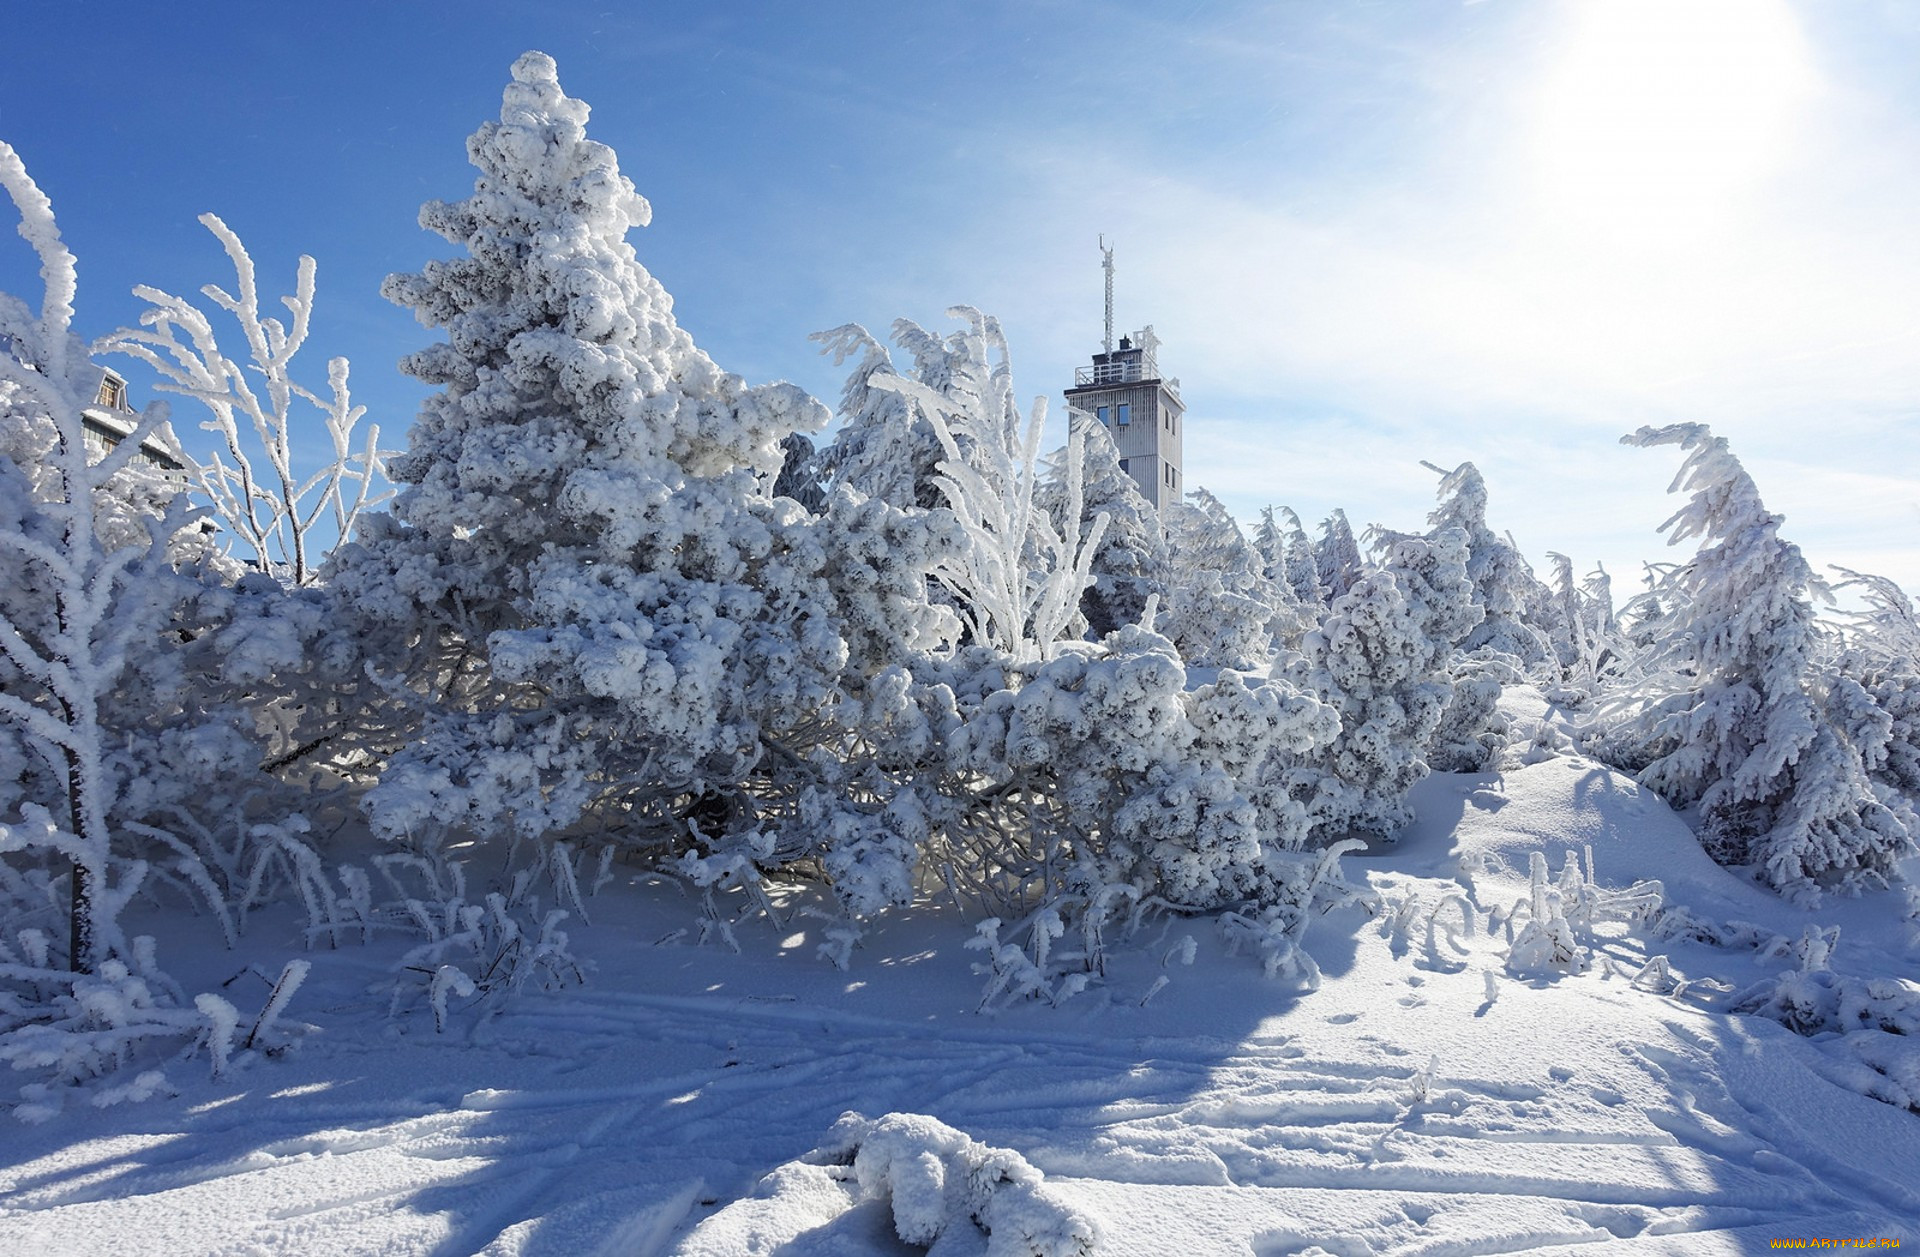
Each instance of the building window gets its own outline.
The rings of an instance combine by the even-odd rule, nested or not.
[[[1097,415],[1099,422],[1103,425],[1108,425],[1110,421],[1110,408],[1107,406],[1099,406],[1097,409]]]
[[[1174,431],[1174,417],[1173,412],[1169,410],[1165,415],[1165,419],[1166,431],[1171,435]]]
[[[126,409],[126,384],[109,373],[103,376],[96,401],[98,406],[117,411]]]
[[[1121,426],[1126,426],[1130,424],[1130,403],[1119,403],[1117,407],[1117,424]]]
[[[1130,470],[1130,460],[1126,458],[1118,459],[1119,468],[1124,472]]]

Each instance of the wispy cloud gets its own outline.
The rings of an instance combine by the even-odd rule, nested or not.
[[[1151,318],[1168,341],[1164,362],[1186,381],[1189,483],[1210,485],[1245,515],[1265,501],[1290,501],[1311,513],[1344,504],[1355,519],[1407,524],[1430,502],[1431,478],[1416,461],[1473,459],[1489,475],[1499,522],[1537,558],[1548,547],[1631,564],[1640,556],[1669,558],[1653,529],[1673,505],[1663,495],[1671,466],[1615,443],[1639,424],[1704,419],[1733,442],[1814,558],[1887,572],[1920,587],[1920,555],[1899,539],[1911,532],[1920,500],[1920,240],[1909,207],[1920,203],[1920,149],[1911,117],[1856,91],[1784,4],[1695,0],[1681,46],[1636,77],[1619,30],[1596,33],[1574,21],[1514,48],[1506,79],[1488,82],[1487,105],[1405,162],[1414,175],[1378,178],[1378,171],[1315,186],[1311,195],[1253,196],[1205,162],[1146,161],[1138,151],[1083,152],[1062,165],[1055,149],[1022,150],[1033,249],[1010,260],[1039,291],[1061,293],[1063,228],[1122,240],[1122,324]],[[1091,297],[1094,255],[1066,252]],[[1009,321],[1044,326],[1046,314],[1016,301]],[[1590,144],[1545,161],[1542,143]],[[1565,41],[1609,37],[1599,51]]]

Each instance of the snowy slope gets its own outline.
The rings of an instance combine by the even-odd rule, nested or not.
[[[1866,975],[1913,971],[1892,897],[1803,912],[1711,865],[1670,810],[1623,777],[1582,759],[1558,758],[1495,777],[1436,777],[1416,792],[1420,820],[1398,845],[1347,861],[1379,903],[1323,917],[1306,939],[1326,978],[1314,993],[1267,979],[1203,920],[1156,921],[1122,954],[1109,983],[1053,1009],[1029,1004],[982,1017],[965,922],[923,917],[880,926],[845,974],[813,958],[817,938],[800,924],[742,932],[743,953],[660,940],[686,925],[692,906],[670,889],[641,885],[603,893],[577,948],[599,964],[586,990],[525,997],[503,1016],[438,1036],[419,1018],[393,1026],[367,1013],[364,992],[393,957],[380,947],[321,954],[293,1012],[322,1027],[298,1053],[211,1084],[176,1066],[177,1099],[64,1115],[59,1123],[10,1131],[0,1175],[0,1252],[62,1253],[894,1254],[927,1250],[897,1240],[893,1218],[938,1214],[942,1196],[910,1191],[907,1154],[895,1157],[888,1200],[818,1154],[843,1112],[924,1114],[1041,1172],[1039,1211],[1097,1228],[1097,1252],[1119,1254],[1476,1253],[1521,1251],[1754,1252],[1776,1236],[1889,1236],[1920,1243],[1920,1116],[1862,1096],[1838,1046],[1716,1009],[1715,976],[1736,987],[1787,962],[1699,943],[1649,941],[1638,926],[1601,924],[1587,972],[1520,978],[1505,970],[1509,909],[1528,892],[1529,854],[1590,846],[1603,884],[1655,877],[1698,914],[1798,938],[1807,923],[1844,924],[1834,967]],[[1028,1251],[955,1217],[932,1252]],[[1669,953],[1673,977],[1697,983],[1678,998],[1632,984],[1652,949]],[[223,953],[171,962],[190,990],[219,981],[236,963]]]

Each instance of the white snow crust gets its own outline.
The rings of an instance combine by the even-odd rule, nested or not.
[[[332,953],[311,968],[301,1008],[319,1027],[298,1054],[216,1081],[182,1072],[174,1101],[66,1112],[58,1126],[19,1127],[0,1156],[0,1252],[67,1253],[934,1254],[985,1253],[1217,1254],[1760,1251],[1775,1237],[1892,1237],[1920,1243],[1920,1118],[1862,1094],[1852,1036],[1802,1037],[1767,1017],[1731,1015],[1722,992],[1791,967],[1759,950],[1662,937],[1644,920],[1595,914],[1585,971],[1509,972],[1509,913],[1527,897],[1535,852],[1556,872],[1589,847],[1600,887],[1616,892],[1650,877],[1695,917],[1795,939],[1810,925],[1841,928],[1830,962],[1836,975],[1911,972],[1891,895],[1802,909],[1714,865],[1660,800],[1618,773],[1571,756],[1493,774],[1433,776],[1414,790],[1416,821],[1398,844],[1347,857],[1347,875],[1378,902],[1318,917],[1305,936],[1325,978],[1312,994],[1231,956],[1203,919],[1168,919],[1151,945],[1116,949],[1107,983],[1056,1009],[1033,1000],[981,1017],[960,918],[883,919],[846,973],[819,963],[806,925],[742,929],[742,952],[659,941],[687,911],[678,894],[628,877],[601,892],[583,955],[597,966],[586,989],[524,995],[501,1014],[434,1033],[425,1015],[390,1026],[355,994],[390,960],[379,944]],[[172,966],[191,990],[215,986],[231,957],[180,951]],[[997,1225],[969,1169],[1026,1199]],[[1657,952],[1673,981],[1637,979]],[[1515,702],[1514,719],[1541,718],[1545,705]]]

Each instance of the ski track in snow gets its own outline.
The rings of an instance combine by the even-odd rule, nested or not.
[[[895,986],[877,1013],[783,993],[795,960],[670,949],[685,970],[734,992],[743,966],[764,978],[765,993],[584,991],[532,996],[461,1043],[453,1036],[328,1037],[278,1064],[256,1064],[240,1080],[243,1091],[188,1084],[177,1101],[70,1115],[66,1130],[22,1127],[0,1169],[0,1251],[34,1253],[853,1253],[924,1251],[899,1244],[874,1209],[785,1210],[777,1190],[744,1228],[732,1203],[751,1200],[756,1182],[818,1144],[846,1109],[928,1113],[990,1145],[1013,1148],[1044,1172],[1053,1191],[1103,1221],[1103,1254],[1753,1251],[1775,1236],[1920,1236],[1920,1119],[1827,1084],[1807,1065],[1814,1048],[1776,1025],[1709,1014],[1633,988],[1604,969],[1552,981],[1518,981],[1499,969],[1506,939],[1483,912],[1437,957],[1356,913],[1330,920],[1308,937],[1330,970],[1321,991],[1300,997],[1217,951],[1175,977],[1149,1010],[1119,998],[977,1018],[964,1011],[975,987],[944,946],[935,963],[857,966],[844,980]],[[1463,886],[1405,869],[1418,861],[1358,860],[1389,906],[1413,892],[1434,904]],[[924,1015],[925,986],[944,982],[947,1012]]]

